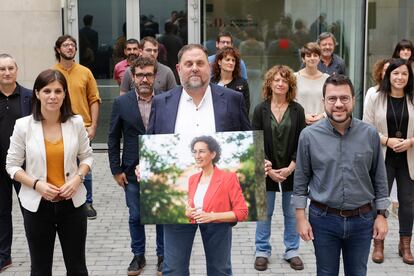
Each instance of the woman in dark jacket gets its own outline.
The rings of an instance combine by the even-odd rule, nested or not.
[[[212,73],[213,71],[211,82],[215,83],[219,85],[223,86],[242,93],[244,97],[246,106],[246,111],[248,115],[250,107],[250,97],[248,84],[246,80],[241,77],[240,68],[240,56],[239,52],[235,49],[231,47],[225,47],[217,51],[215,61],[212,66]]]
[[[284,259],[289,262],[291,267],[296,270],[300,270],[304,267],[298,253],[299,245],[299,236],[296,231],[295,208],[290,204],[290,200],[293,188],[293,172],[295,168],[296,153],[300,132],[305,126],[305,116],[303,107],[294,100],[296,96],[296,78],[293,72],[288,66],[280,65],[276,65],[269,70],[266,74],[262,91],[265,100],[254,109],[252,125],[254,130],[263,130],[265,152],[266,158],[272,162],[272,170],[269,171],[266,179],[268,216],[267,221],[258,221],[256,229],[256,253],[255,268],[258,270],[266,270],[268,261],[271,254],[270,236],[271,234],[271,219],[273,214],[275,202],[275,192],[282,190],[282,204],[284,219],[284,238],[285,250]]]

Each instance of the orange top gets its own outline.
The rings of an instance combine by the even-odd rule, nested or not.
[[[46,160],[47,168],[47,182],[59,187],[63,186],[65,182],[64,169],[64,150],[63,137],[61,139],[55,142],[50,142],[45,139]]]

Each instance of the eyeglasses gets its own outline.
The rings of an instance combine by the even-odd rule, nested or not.
[[[324,100],[329,104],[334,104],[337,102],[338,98],[342,104],[348,104],[350,102],[351,98],[350,96],[345,96],[346,95],[342,96],[330,96],[325,98]]]
[[[136,76],[135,77],[139,80],[141,81],[142,80],[145,78],[147,78],[147,80],[152,79],[156,76],[152,73],[138,73],[134,75]]]
[[[77,46],[73,43],[63,43],[61,46],[65,48],[69,48],[70,47],[74,48]]]

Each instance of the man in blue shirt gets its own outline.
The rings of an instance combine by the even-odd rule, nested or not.
[[[319,35],[317,42],[321,50],[321,59],[318,65],[318,70],[322,72],[330,75],[335,74],[341,74],[346,75],[346,66],[344,60],[340,57],[334,53],[336,42],[335,36],[329,32],[324,32]]]
[[[223,48],[226,47],[233,47],[233,39],[231,33],[227,32],[221,32],[217,35],[216,42],[216,47],[218,50]],[[243,60],[241,58],[240,63],[240,67],[241,77],[247,80],[247,71],[246,66]],[[214,62],[216,57],[215,53],[214,55],[208,56],[208,61],[211,66]]]
[[[366,275],[367,269],[367,262],[372,238],[383,240],[388,230],[386,218],[388,216],[387,209],[390,203],[388,196],[388,189],[385,166],[379,136],[374,127],[351,116],[355,100],[355,95],[352,83],[345,75],[334,75],[329,77],[326,81],[323,88],[323,99],[326,117],[315,124],[304,129],[301,133],[298,146],[292,203],[296,208],[297,229],[302,239],[306,241],[313,240],[315,251],[318,276],[333,275],[338,275],[339,271],[340,257],[342,251],[345,275]],[[309,222],[305,216],[305,211],[308,197],[311,201],[309,208]]]

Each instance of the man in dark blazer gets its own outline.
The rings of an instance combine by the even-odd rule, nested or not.
[[[131,68],[135,85],[135,89],[131,90],[114,100],[110,122],[108,141],[108,152],[111,171],[118,185],[122,187],[125,191],[126,197],[126,202],[129,209],[129,225],[131,240],[131,248],[134,255],[133,259],[128,268],[128,275],[139,275],[146,263],[145,256],[145,232],[144,225],[141,224],[139,208],[139,185],[134,173],[135,166],[139,160],[139,154],[138,135],[145,135],[154,94],[154,82],[157,71],[157,67],[156,60],[150,57],[146,57],[140,56],[132,63]],[[157,239],[157,254],[158,258],[157,269],[159,273],[161,273],[163,258],[163,236],[162,225],[156,225]],[[123,143],[122,160],[120,159],[121,147],[120,149],[121,138],[123,138]]]
[[[177,69],[182,86],[156,96],[153,101],[147,134],[188,133],[190,136],[199,133],[251,130],[245,107],[244,99],[241,93],[209,83],[211,70],[207,58],[207,51],[203,46],[196,44],[190,44],[183,47],[178,54],[178,60]],[[164,225],[164,261],[163,276],[174,275],[189,275],[189,263],[194,236],[199,226],[203,238],[207,265],[207,274],[216,276],[232,274],[231,261],[231,223],[207,223],[198,225]]]
[[[10,143],[10,137],[13,131],[15,122],[18,118],[30,115],[31,111],[31,103],[32,91],[23,87],[16,82],[18,69],[17,63],[13,57],[8,54],[0,54],[0,144],[0,156],[1,160],[0,169],[0,273],[12,265],[11,255],[12,235],[13,230],[12,225],[12,187],[13,185],[17,194],[20,189],[20,183],[13,181],[6,172],[5,167],[7,153]]]

